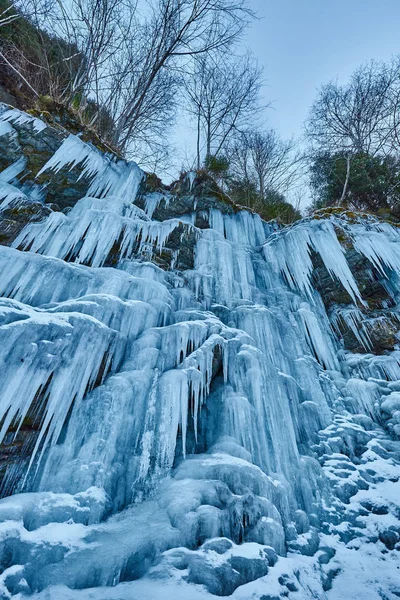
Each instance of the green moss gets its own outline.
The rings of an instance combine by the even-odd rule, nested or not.
[[[161,191],[163,187],[163,185],[161,179],[154,173],[146,173],[146,187],[147,191],[152,192]]]

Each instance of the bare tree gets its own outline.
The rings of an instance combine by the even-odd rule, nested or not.
[[[249,19],[253,14],[248,7],[247,0],[153,0],[150,2],[149,15],[140,27],[142,44],[140,52],[130,52],[126,71],[130,80],[129,93],[125,93],[125,102],[121,102],[116,127],[116,142],[124,150],[130,142],[148,104],[149,94],[154,95],[154,86],[158,85],[158,79],[162,70],[175,70],[181,66],[182,59],[209,53],[230,45],[241,33],[246,26]],[[135,65],[138,67],[136,77],[131,77]],[[139,55],[141,60],[136,60]]]
[[[381,134],[386,128],[385,124],[391,112],[390,91],[395,79],[395,69],[388,65],[372,62],[357,69],[347,85],[340,85],[336,82],[331,82],[321,88],[317,98],[312,107],[309,118],[306,124],[306,129],[309,139],[319,147],[326,149],[362,152],[373,154],[380,152],[385,144],[385,136]]]
[[[51,10],[51,0],[10,0],[3,4],[4,8],[0,9],[0,28],[9,26],[21,19],[27,19],[36,24],[44,21],[45,15],[49,14]],[[24,73],[23,65],[26,61],[14,44],[10,44],[2,35],[0,41],[0,61],[22,82],[30,89],[34,96],[39,97],[39,93],[32,81],[29,73]],[[30,63],[30,70],[32,74],[32,66],[37,70],[41,66]]]
[[[144,12],[137,11],[137,0],[55,0],[43,29],[38,31],[45,47],[49,31],[56,46],[59,40],[59,54],[63,65],[62,76],[66,70],[69,76],[65,80],[55,68],[46,52],[30,74],[26,61],[22,61],[25,67],[22,71],[13,63],[18,60],[19,49],[16,44],[5,58],[9,61],[9,67],[19,72],[36,96],[43,94],[43,85],[39,92],[34,85],[33,72],[42,74],[49,89],[44,92],[78,111],[91,126],[101,129],[99,122],[104,115],[112,121],[112,134],[108,131],[107,141],[111,142],[123,152],[138,155],[138,147],[148,155],[150,148],[159,155],[164,151],[168,128],[174,117],[183,69],[191,59],[229,47],[240,35],[253,15],[246,0],[148,0]]]
[[[0,10],[0,27],[8,25],[21,18],[22,17],[34,19],[36,20],[46,14],[50,9],[50,0],[16,0],[7,2],[4,8]]]
[[[261,110],[261,106],[259,102],[259,94],[262,83],[262,70],[250,53],[242,57],[232,57],[230,60],[214,54],[207,54],[194,60],[194,69],[185,79],[185,90],[188,100],[188,111],[196,120],[197,143],[196,144],[197,164],[200,168],[201,160],[202,139],[204,138],[205,156],[218,155],[224,148],[231,137],[246,128],[250,122],[254,122]]]
[[[72,54],[64,56],[63,60],[66,65],[71,67],[68,85],[63,92],[61,99],[68,104],[74,101],[76,107],[84,108],[86,99],[91,96],[98,102],[103,84],[113,75],[110,71],[113,58],[118,55],[123,46],[125,37],[132,34],[131,26],[136,10],[137,0],[71,0],[67,2],[56,0],[57,9],[52,16],[52,21],[59,36],[68,42],[69,46],[75,50]]]
[[[346,195],[350,174],[352,157],[358,153],[364,153],[372,156],[390,150],[393,133],[393,125],[389,125],[393,114],[393,86],[398,76],[398,70],[394,62],[387,64],[377,63],[373,61],[362,66],[354,72],[348,84],[340,85],[336,82],[331,82],[321,88],[317,98],[312,107],[306,126],[306,133],[314,149],[318,152],[322,150],[341,154],[346,157],[347,171],[339,204],[343,201]]]
[[[303,157],[296,147],[294,139],[282,140],[274,130],[263,131],[251,130],[243,133],[230,145],[228,156],[230,163],[230,168],[235,177],[246,182],[254,188],[262,200],[267,201],[269,194],[285,194],[289,188],[295,184],[302,175],[301,167],[303,162]]]

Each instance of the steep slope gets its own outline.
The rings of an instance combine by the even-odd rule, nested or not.
[[[396,598],[400,597],[400,353],[398,345],[398,295],[400,288],[400,232],[390,224],[352,215],[317,216],[282,229],[217,197],[207,183],[188,173],[172,190],[150,189],[150,181],[136,165],[115,158],[28,115],[3,107],[0,116],[0,141],[2,145],[1,212],[0,281],[0,404],[4,498],[0,502],[0,592],[3,598],[156,600],[168,598],[194,600],[227,596],[238,600]]]

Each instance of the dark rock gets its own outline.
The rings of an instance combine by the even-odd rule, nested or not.
[[[55,175],[51,172],[46,172],[37,177],[40,170],[53,155],[61,145],[69,133],[63,127],[56,124],[49,125],[40,132],[35,131],[32,122],[18,123],[12,122],[14,132],[0,137],[0,171],[4,169],[22,157],[26,160],[25,170],[19,175],[26,185],[40,184],[44,186],[43,191],[46,202],[57,204],[62,210],[71,207],[86,194],[90,182],[86,177],[80,178],[81,172],[79,166],[71,169],[64,167]]]
[[[298,591],[298,588],[296,584],[290,579],[288,575],[285,574],[281,576],[278,579],[279,584],[285,587],[286,587],[289,592],[294,592]]]
[[[206,551],[213,551],[219,554],[224,554],[227,550],[231,549],[233,545],[231,541],[226,538],[221,538],[219,539],[211,540],[203,544],[202,548]]]
[[[250,559],[245,557],[237,556],[232,556],[229,562],[235,571],[239,572],[243,579],[244,583],[248,583],[266,575],[267,575],[269,569],[267,561],[262,559]]]
[[[243,576],[238,572],[234,570],[230,564],[226,563],[217,567],[205,563],[202,558],[197,556],[192,559],[189,569],[189,574],[186,580],[190,583],[201,584],[205,586],[210,593],[219,596],[228,596],[232,594],[234,590],[245,582]]]
[[[290,551],[299,553],[306,556],[310,556],[314,555],[317,551],[319,546],[319,536],[317,531],[312,528],[309,534],[307,534],[302,540],[298,539],[288,542],[288,548]]]
[[[332,569],[323,575],[323,589],[324,591],[328,591],[332,589],[332,584],[335,577],[340,573],[341,569],[339,568],[334,568],[336,569]]]
[[[335,491],[339,499],[346,504],[349,503],[351,497],[357,493],[359,489],[356,484],[352,482],[347,481],[335,487]]]
[[[40,221],[47,217],[52,211],[50,207],[39,202],[25,201],[20,201],[15,205],[11,205],[3,211],[0,212],[0,243],[3,245],[11,245],[27,223]]]
[[[368,260],[353,249],[346,250],[346,259],[353,275],[356,281],[362,296],[367,301],[370,308],[384,308],[395,305],[385,288],[381,282],[381,278]],[[325,305],[328,309],[333,305],[352,304],[353,302],[349,295],[337,279],[333,279],[323,264],[321,257],[312,251],[312,259],[314,267],[313,280],[313,284],[320,293]]]
[[[278,560],[278,556],[274,549],[272,547],[268,546],[263,549],[264,554],[266,557],[268,561],[269,566],[272,567],[275,565]]]
[[[361,502],[361,505],[367,510],[373,514],[378,515],[385,515],[389,513],[389,510],[387,506],[380,504],[376,504],[371,502],[371,501],[366,500]]]
[[[325,547],[321,547],[320,550],[320,554],[318,558],[318,562],[321,564],[328,564],[333,557],[335,556],[336,552],[333,548]]]
[[[387,529],[379,534],[379,540],[385,545],[388,550],[393,550],[400,539],[400,535],[395,530],[391,529]]]
[[[2,85],[0,83],[0,102],[3,103],[10,105],[14,107],[17,106],[17,101],[16,97],[8,92],[6,88]]]
[[[153,174],[147,176],[145,183],[142,187],[141,194],[136,202],[139,207],[144,209],[145,205],[145,194],[156,191],[168,197],[168,202],[161,202],[155,210],[153,214],[153,218],[160,221],[185,215],[196,213],[195,222],[195,226],[201,228],[209,228],[208,221],[205,217],[211,208],[216,208],[224,214],[233,214],[239,211],[241,207],[237,205],[225,194],[221,191],[211,177],[201,172],[194,180],[192,188],[190,188],[190,182],[188,176],[183,174],[179,180],[175,182],[170,186],[163,186],[158,178],[155,186],[155,178]]]

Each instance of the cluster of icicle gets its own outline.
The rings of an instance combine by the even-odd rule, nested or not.
[[[134,164],[110,159],[71,134],[40,172],[56,172],[64,167],[77,167],[92,180],[87,194],[67,213],[54,212],[42,222],[26,225],[11,248],[0,246],[0,352],[2,363],[0,379],[1,440],[12,441],[26,421],[38,415],[37,432],[28,462],[9,469],[4,485],[23,492],[0,502],[1,531],[8,555],[0,581],[2,597],[87,598],[75,589],[96,588],[88,598],[164,598],[166,579],[172,587],[181,571],[188,574],[182,598],[214,597],[205,550],[207,540],[218,538],[225,550],[215,551],[214,561],[229,548],[230,571],[220,577],[219,595],[227,595],[234,580],[242,598],[252,597],[244,584],[266,575],[266,551],[286,555],[288,541],[317,531],[333,492],[311,448],[319,442],[319,432],[332,426],[336,412],[367,415],[400,436],[400,352],[379,356],[344,354],[312,279],[312,252],[317,253],[333,279],[347,291],[354,304],[340,314],[369,351],[368,330],[358,332],[365,304],[335,231],[343,226],[355,249],[377,270],[395,303],[400,289],[400,234],[396,228],[382,223],[355,224],[310,219],[279,231],[250,212],[223,215],[217,208],[208,213],[209,229],[200,230],[188,223],[196,235],[194,269],[182,272],[162,270],[148,259],[161,252],[180,220],[154,221],[151,216],[161,198],[150,194],[144,211],[134,205],[144,173]],[[3,207],[28,197],[17,180],[24,167],[22,159],[0,174]],[[0,135],[13,135],[12,124],[30,117],[10,110],[1,116]],[[238,560],[252,560],[252,571],[242,577]],[[138,585],[123,596],[122,581],[134,581]],[[44,130],[40,121],[31,117],[37,136]],[[116,586],[120,595],[101,591],[102,586]],[[47,597],[39,593],[50,586],[59,586]],[[113,267],[103,267],[114,251]]]

